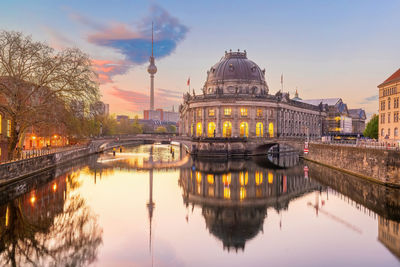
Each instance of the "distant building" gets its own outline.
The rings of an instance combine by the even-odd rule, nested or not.
[[[125,115],[117,115],[116,118],[117,122],[120,122],[124,120],[129,120],[129,116]]]
[[[90,114],[93,116],[104,116],[109,114],[109,104],[105,104],[105,103],[101,101],[98,101],[90,105]]]
[[[327,115],[323,124],[323,129],[324,135],[361,135],[365,128],[365,123],[366,117],[364,109],[348,109],[347,103],[346,105],[341,98],[333,98],[319,99],[303,100],[299,98],[297,93],[296,98],[299,99],[298,101],[314,105],[321,105],[326,106]]]
[[[179,113],[174,111],[175,110],[169,111],[165,111],[162,109],[158,109],[154,110],[144,110],[144,120],[157,120],[161,121],[172,122],[177,123],[179,119]]]
[[[85,115],[85,105],[83,101],[79,101],[75,100],[76,101],[72,101],[70,105],[72,111],[76,117],[83,118]]]
[[[400,141],[399,132],[400,123],[399,120],[399,108],[400,86],[400,69],[399,69],[389,77],[382,83],[378,85],[379,91],[379,140]]]
[[[358,134],[360,135],[364,133],[365,127],[366,114],[364,110],[362,109],[348,109],[350,118],[351,116],[352,122],[352,131],[354,134]]]

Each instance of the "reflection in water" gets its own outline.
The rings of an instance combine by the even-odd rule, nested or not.
[[[96,260],[98,247],[102,242],[102,230],[97,224],[96,219],[80,195],[73,192],[79,187],[78,179],[79,172],[61,175],[46,184],[40,186],[0,207],[1,216],[0,221],[0,265],[23,266],[27,265],[48,266],[83,266]]]
[[[267,208],[272,207],[279,211],[287,208],[290,201],[306,193],[323,189],[318,183],[304,178],[304,174],[300,167],[285,171],[261,168],[251,161],[232,161],[226,162],[194,161],[192,165],[181,169],[179,183],[183,190],[183,199],[186,204],[192,204],[201,206],[203,215],[210,233],[217,237],[222,241],[224,249],[244,249],[246,241],[251,239],[263,230],[264,219],[267,215]]]
[[[400,219],[400,191],[370,184],[362,180],[307,162],[307,167],[289,154],[272,156],[272,162],[267,163],[268,156],[251,160],[230,160],[225,162],[193,160],[179,152],[177,146],[159,145],[146,145],[127,149],[115,156],[110,153],[76,162],[2,188],[0,194],[0,264],[16,266],[32,265],[59,266],[85,266],[93,263],[97,266],[219,266],[223,265],[242,266],[262,265],[268,260],[269,265],[339,266],[397,266],[400,253],[399,223]],[[189,220],[189,206],[193,206]],[[226,253],[234,251],[243,253]],[[289,250],[291,255],[286,257]]]
[[[400,223],[398,222],[383,218],[384,217],[379,217],[378,226],[378,240],[384,244],[400,261],[400,238],[399,225]]]

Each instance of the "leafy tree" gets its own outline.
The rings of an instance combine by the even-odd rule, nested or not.
[[[167,133],[167,129],[165,127],[161,126],[157,127],[157,128],[155,132],[158,133]]]
[[[134,121],[132,125],[132,133],[137,134],[143,133],[143,125],[139,124],[139,123],[138,119],[139,120],[137,115],[136,114]]]
[[[13,158],[16,147],[20,140],[21,136],[29,127],[50,122],[57,124],[65,116],[64,111],[73,112],[69,109],[72,103],[84,103],[88,104],[97,101],[100,96],[95,74],[91,66],[91,59],[78,49],[67,49],[57,52],[45,43],[33,41],[30,36],[25,36],[19,32],[0,31],[0,112],[10,119],[11,125],[8,151],[9,159]]]
[[[370,121],[367,124],[363,134],[366,137],[372,138],[377,140],[378,136],[379,116],[375,114],[371,117]]]

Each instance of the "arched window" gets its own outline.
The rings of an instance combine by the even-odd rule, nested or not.
[[[248,123],[246,122],[242,122],[240,125],[240,137],[248,137],[249,131],[248,127]]]
[[[394,136],[397,137],[398,135],[398,130],[397,126],[394,130]]]
[[[256,125],[256,136],[259,137],[263,137],[263,124],[262,122],[258,122]]]
[[[382,128],[381,131],[381,137],[384,137],[385,136],[384,132],[384,128]]]
[[[269,125],[268,129],[269,137],[274,137],[274,126],[272,122],[270,122]]]
[[[231,137],[232,135],[232,126],[231,122],[227,121],[225,121],[223,125],[223,137]]]
[[[196,126],[196,135],[197,137],[201,137],[202,135],[202,123],[200,122],[198,122]]]
[[[208,125],[208,137],[215,137],[214,133],[215,133],[216,126],[214,122],[209,122]]]

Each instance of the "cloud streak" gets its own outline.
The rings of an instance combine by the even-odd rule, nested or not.
[[[370,102],[374,102],[378,100],[379,98],[379,96],[377,95],[372,95],[374,96],[370,96],[363,99],[360,103],[361,104],[369,104]]]
[[[126,109],[132,112],[143,111],[144,107],[148,107],[149,103],[149,95],[139,92],[134,91],[130,91],[118,88],[116,85],[112,87],[111,95],[127,102],[127,106]],[[166,89],[156,89],[155,95],[155,99],[156,105],[160,108],[168,108],[180,102],[181,98],[180,93],[178,92]]]

